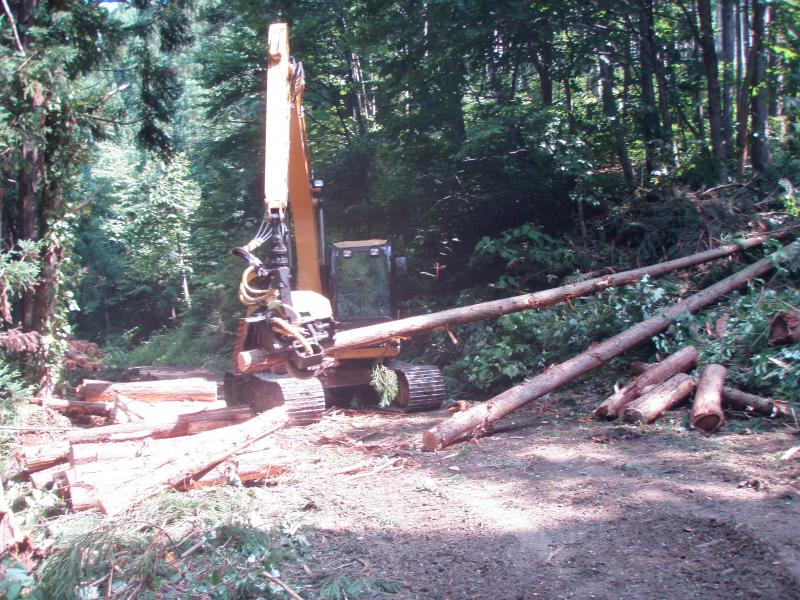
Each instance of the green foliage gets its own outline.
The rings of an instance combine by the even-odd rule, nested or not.
[[[324,600],[344,600],[351,598],[367,597],[372,598],[382,596],[386,594],[397,594],[402,592],[404,588],[400,583],[385,579],[363,578],[352,578],[342,575],[336,575],[325,578],[320,584],[319,596]]]
[[[0,600],[16,600],[23,597],[23,592],[31,586],[33,582],[33,577],[25,566],[9,557],[4,557],[0,563]]]
[[[188,493],[166,493],[152,499],[128,514],[106,521],[87,523],[86,516],[74,515],[72,527],[68,517],[58,524],[62,534],[54,540],[56,551],[38,568],[31,598],[78,599],[98,595],[172,598],[205,597],[222,600],[242,598],[270,597],[278,591],[260,574],[265,571],[277,575],[277,567],[283,558],[274,541],[276,535],[253,526],[246,518],[255,499],[252,491],[241,488],[221,488]],[[113,567],[113,578],[105,577]]]
[[[579,269],[581,261],[576,252],[565,243],[541,232],[533,224],[525,224],[517,228],[505,231],[495,238],[485,237],[476,244],[470,267],[485,271],[500,270],[504,273],[497,280],[496,287],[516,292],[551,283]]]
[[[789,280],[789,285],[767,286],[762,282],[757,282],[742,293],[734,292],[727,301],[697,315],[686,315],[655,339],[657,348],[664,353],[672,352],[687,344],[694,344],[700,352],[702,364],[720,363],[729,367],[728,378],[732,386],[754,393],[792,401],[798,401],[797,384],[800,379],[800,351],[793,346],[770,347],[767,343],[769,320],[776,311],[785,310],[794,311],[800,304],[800,289]]]
[[[463,393],[477,392],[484,394],[506,388],[527,376],[584,351],[587,347],[655,314],[659,308],[669,303],[673,292],[667,284],[656,284],[645,278],[633,285],[610,289],[591,297],[579,298],[539,311],[526,311],[503,316],[493,324],[480,323],[467,327],[462,336],[461,356],[444,370],[451,387]]]
[[[379,399],[379,407],[384,408],[388,407],[396,398],[398,393],[398,377],[396,372],[386,366],[381,362],[376,362],[373,366],[371,373],[370,386],[378,393]]]

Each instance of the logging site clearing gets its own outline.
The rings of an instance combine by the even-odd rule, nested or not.
[[[329,409],[317,424],[281,428],[247,448],[247,461],[232,460],[215,486],[163,493],[118,516],[118,524],[158,519],[162,534],[150,532],[157,567],[148,575],[118,548],[120,589],[153,586],[155,598],[214,598],[199,581],[217,581],[233,590],[251,577],[251,589],[268,584],[267,574],[292,591],[270,584],[275,597],[326,598],[611,598],[623,587],[627,598],[791,598],[800,595],[800,496],[797,489],[797,459],[785,450],[799,443],[793,423],[735,411],[723,430],[709,437],[689,428],[689,411],[683,407],[664,413],[654,426],[601,422],[590,414],[606,394],[593,383],[574,386],[569,393],[551,394],[497,424],[493,435],[471,440],[434,453],[421,450],[421,433],[451,415],[447,410],[410,414],[373,410]],[[250,544],[241,556],[217,558],[244,538],[218,539],[220,513],[206,510],[223,504],[222,515],[254,531],[269,532],[270,543],[261,550],[274,569],[262,565],[257,544]],[[94,511],[45,520],[40,526],[56,537],[76,526],[84,536],[92,524],[104,527]],[[173,382],[221,379],[213,374],[150,369],[161,377],[193,376]],[[255,458],[260,467],[258,479],[243,483],[243,463]],[[97,590],[104,582],[83,584]]]

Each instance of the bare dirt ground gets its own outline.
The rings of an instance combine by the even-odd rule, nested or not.
[[[431,454],[418,450],[422,431],[449,415],[445,410],[413,415],[332,411],[320,424],[281,431],[271,441],[286,455],[290,470],[269,481],[256,509],[265,524],[276,520],[308,541],[308,552],[283,576],[305,599],[320,597],[321,584],[334,578],[387,580],[401,584],[402,590],[390,597],[371,591],[360,597],[385,597],[454,599],[491,598],[704,598],[800,598],[800,460],[780,461],[781,453],[800,442],[787,426],[764,420],[734,421],[710,438],[684,428],[685,411],[672,412],[652,427],[635,427],[586,419],[590,407],[577,404],[565,410],[554,397],[548,404],[517,412],[496,435]]]

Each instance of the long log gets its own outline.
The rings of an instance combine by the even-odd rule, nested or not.
[[[743,392],[725,385],[722,389],[722,397],[727,408],[744,411],[752,411],[770,417],[776,416],[787,417],[791,416],[791,409],[786,401],[771,399]]]
[[[615,336],[593,346],[588,350],[558,365],[552,367],[524,383],[514,387],[487,401],[459,413],[424,433],[422,443],[424,449],[431,450],[442,448],[459,439],[477,434],[490,428],[491,424],[531,401],[555,390],[579,376],[607,362],[664,330],[682,314],[696,312],[715,302],[719,297],[736,289],[773,269],[775,265],[795,259],[800,253],[800,240],[797,240],[765,258],[685,299],[662,310],[660,314],[644,321]]]
[[[731,255],[742,250],[753,248],[771,239],[790,236],[794,228],[758,236],[681,258],[637,269],[595,278],[529,294],[452,309],[339,332],[336,333],[333,347],[326,349],[326,355],[336,356],[337,351],[380,343],[395,338],[415,335],[441,328],[454,326],[497,317],[529,309],[538,309],[574,298],[590,295],[608,288],[633,283],[645,276],[653,277],[677,270]],[[244,359],[248,364],[263,357],[251,356]]]
[[[27,472],[33,472],[45,469],[65,460],[69,452],[70,444],[77,444],[107,442],[118,442],[148,438],[160,439],[191,435],[244,422],[252,417],[252,410],[246,406],[238,406],[180,415],[172,415],[163,421],[153,422],[129,423],[97,427],[66,432],[62,439],[36,445],[28,445],[21,448]]]
[[[704,367],[698,379],[696,391],[691,413],[690,422],[691,427],[698,429],[707,434],[714,432],[724,424],[724,417],[721,394],[727,372],[724,366],[717,364],[711,364]]]
[[[181,401],[212,402],[217,400],[217,386],[215,382],[199,378],[135,382],[111,382],[91,380],[86,380],[77,390],[80,399],[86,401],[97,401],[114,402],[119,394],[129,399],[148,402],[171,401]]]
[[[689,396],[694,389],[695,383],[692,377],[684,373],[678,373],[666,381],[654,387],[648,392],[629,404],[624,411],[625,420],[640,423],[650,423],[654,421],[664,412],[675,406]]]
[[[649,367],[640,375],[631,380],[627,385],[609,397],[595,409],[594,415],[600,418],[616,419],[628,404],[643,394],[646,387],[660,384],[674,375],[691,369],[696,363],[698,356],[697,350],[692,346],[687,346],[674,353],[661,362]]]
[[[109,414],[113,408],[113,404],[109,402],[90,402],[60,399],[61,398],[46,398],[37,400],[30,402],[33,404],[40,404],[44,407],[63,413],[82,414],[101,416],[105,416]]]

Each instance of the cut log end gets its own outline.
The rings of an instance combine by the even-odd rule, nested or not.
[[[724,417],[716,413],[707,413],[709,414],[698,415],[692,418],[692,427],[708,434],[712,433],[721,427],[724,423]]]

